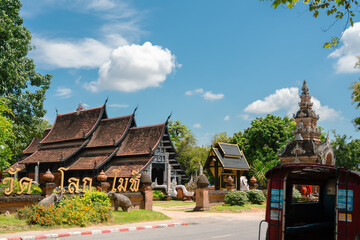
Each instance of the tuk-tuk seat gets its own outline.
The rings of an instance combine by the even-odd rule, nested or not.
[[[329,230],[334,227],[334,223],[330,221],[324,221],[322,222],[318,222],[301,225],[293,226],[289,226],[285,228],[285,233],[288,234],[294,234],[301,233],[318,231]]]

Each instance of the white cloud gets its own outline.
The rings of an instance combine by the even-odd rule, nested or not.
[[[249,115],[247,114],[241,114],[236,117],[238,117],[246,121],[250,121],[254,119]]]
[[[247,106],[243,111],[250,113],[263,114],[272,113],[279,110],[285,110],[291,116],[296,113],[299,108],[298,103],[300,101],[299,96],[298,88],[293,87],[291,88],[286,88],[280,89],[275,91],[275,93],[268,96],[263,100],[257,100]],[[338,119],[341,113],[327,106],[327,105],[323,106],[318,99],[312,97],[311,100],[313,103],[313,108],[316,113],[320,116],[320,121],[331,119]],[[250,120],[250,115],[240,115],[238,116],[246,118]]]
[[[63,99],[69,98],[71,96],[72,90],[68,88],[59,88],[55,90],[57,91],[56,92],[55,96],[59,97]]]
[[[218,100],[222,99],[224,96],[224,94],[220,93],[219,94],[215,94],[210,91],[208,91],[204,93],[203,96],[204,99],[207,100],[211,101]]]
[[[119,108],[127,108],[130,106],[127,104],[109,104],[108,107]]]
[[[350,73],[359,72],[360,70],[354,68],[355,64],[358,60],[357,58],[360,54],[360,22],[353,24],[353,27],[350,27],[344,31],[341,41],[343,44],[343,46],[337,49],[328,56],[331,58],[335,58],[338,60],[334,66],[337,73]]]
[[[229,121],[230,120],[230,116],[228,115],[226,115],[224,119],[225,121]]]
[[[85,108],[89,108],[91,106],[89,104],[83,103],[82,102],[82,106]]]
[[[192,126],[195,128],[201,128],[202,127],[200,123],[196,123]]]
[[[106,45],[94,39],[88,38],[83,39],[75,41],[66,40],[58,39],[50,39],[42,38],[35,36],[33,38],[33,43],[36,47],[32,54],[38,63],[46,67],[55,68],[96,68],[100,66],[108,59],[111,53],[112,49]]]
[[[99,77],[97,81],[84,84],[84,87],[93,92],[101,90],[114,90],[124,92],[135,92],[150,87],[159,87],[166,79],[167,75],[171,73],[175,68],[175,56],[171,54],[170,50],[164,49],[160,46],[152,45],[149,41],[140,46],[135,44],[122,46],[114,50],[111,55],[110,60],[101,65],[99,72]]]
[[[185,94],[186,95],[190,96],[195,95],[201,95],[201,96],[203,99],[211,101],[218,100],[222,99],[224,96],[225,95],[221,93],[217,94],[212,93],[212,91],[206,91],[205,93],[203,88],[198,88],[200,89],[190,90],[186,91]]]
[[[197,94],[201,94],[205,91],[201,88],[193,90],[189,90],[184,93],[186,94],[185,95],[191,96]]]
[[[261,114],[262,113],[271,113],[280,109],[285,109],[289,110],[295,106],[296,107],[296,105],[299,100],[298,88],[293,87],[291,88],[285,88],[277,90],[276,91],[275,93],[268,96],[263,100],[257,100],[246,107],[244,111],[246,112],[253,113]],[[295,108],[295,112],[296,110],[297,108]]]
[[[112,50],[119,47],[139,40],[143,32],[140,28],[139,22],[144,14],[136,9],[126,0],[76,0],[72,1],[66,0],[26,0],[21,11],[22,16],[30,18],[40,14],[63,10],[82,15],[80,17],[89,15],[99,23],[97,30],[97,38],[81,38],[83,39],[42,36],[39,36],[34,33],[32,43],[36,46],[35,50],[30,53],[35,60],[36,64],[49,68],[97,68],[110,58]]]

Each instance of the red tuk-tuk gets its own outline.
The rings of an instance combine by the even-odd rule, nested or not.
[[[360,240],[360,173],[346,169],[327,165],[311,164],[286,164],[275,167],[266,173],[268,180],[268,194],[265,220],[268,224],[266,236],[266,240],[316,240]]]

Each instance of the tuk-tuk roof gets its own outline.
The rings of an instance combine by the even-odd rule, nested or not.
[[[360,172],[334,166],[321,164],[315,164],[299,163],[296,163],[292,164],[285,164],[276,166],[271,169],[265,174],[266,178],[269,178],[272,171],[280,171],[280,169],[288,171],[294,169],[312,168],[325,169],[331,170],[335,172],[337,170],[340,172],[344,172],[344,173],[348,171],[352,174],[360,178]]]

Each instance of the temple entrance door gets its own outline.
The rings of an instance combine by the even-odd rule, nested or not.
[[[154,182],[156,178],[157,180],[157,184],[160,185],[164,184],[164,174],[165,164],[155,163],[153,163],[152,166],[152,181]]]

